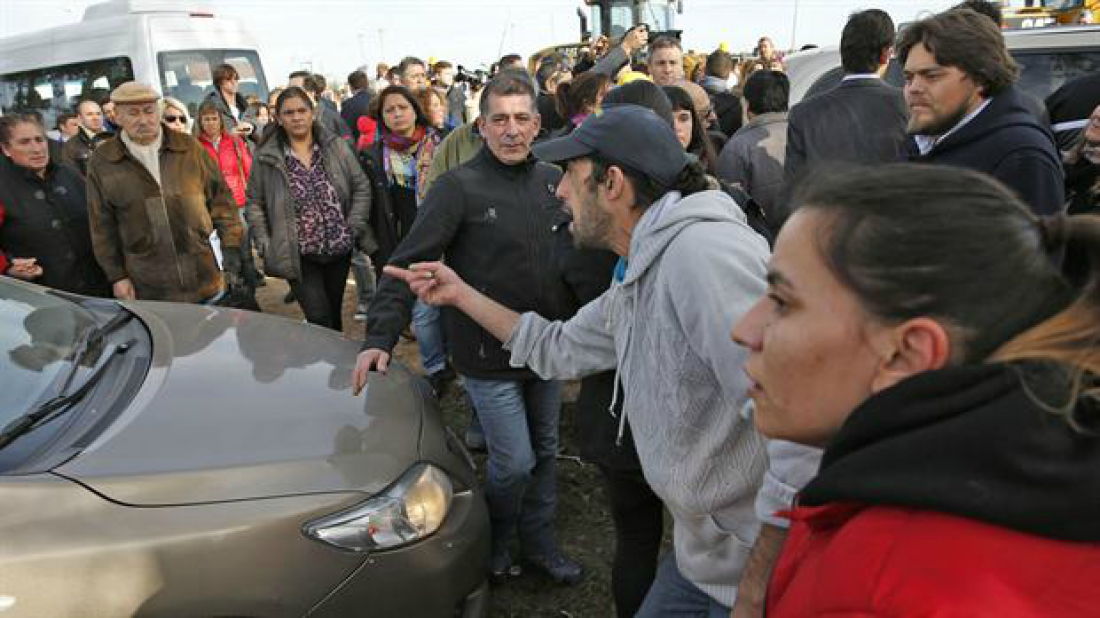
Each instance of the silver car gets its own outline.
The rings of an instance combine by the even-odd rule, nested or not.
[[[76,297],[0,277],[0,617],[207,616],[482,616],[489,598],[484,574],[489,548],[489,519],[469,455],[442,423],[438,409],[424,382],[400,365],[372,379],[366,397],[353,398],[348,387],[358,345],[329,330],[263,314],[172,303],[114,301]]]

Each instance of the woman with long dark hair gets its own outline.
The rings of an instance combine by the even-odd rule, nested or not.
[[[369,254],[377,247],[366,219],[371,200],[370,186],[346,140],[328,132],[315,122],[312,99],[301,88],[289,87],[279,95],[276,104],[277,127],[268,132],[258,149],[248,187],[246,213],[257,249],[263,258],[266,273],[287,279],[308,322],[342,331],[341,307],[352,251],[357,246]]]
[[[704,122],[689,93],[679,86],[664,86],[663,89],[672,105],[675,131],[680,142],[688,152],[698,157],[708,174],[714,175],[717,156],[714,146],[708,133]]]
[[[550,137],[557,137],[571,132],[600,107],[601,102],[612,87],[611,80],[606,74],[590,71],[581,74],[571,80],[558,84],[554,94],[556,111],[565,122],[564,127],[550,134]]]
[[[393,252],[412,227],[417,217],[418,206],[425,193],[421,180],[429,171],[437,148],[442,140],[440,132],[433,126],[413,92],[401,85],[392,85],[384,89],[372,100],[369,116],[376,121],[379,135],[368,148],[360,152],[360,163],[370,181],[374,198],[369,219],[377,235],[378,250],[369,256],[378,276]],[[434,390],[439,394],[454,374],[448,365],[439,310],[418,301],[413,310],[413,327],[420,353],[422,365]]]
[[[790,532],[766,593],[769,618],[835,615],[885,616],[1094,617],[1100,598],[1100,502],[1097,488],[1100,448],[1100,216],[1081,215],[1038,220],[1011,190],[983,173],[951,168],[897,164],[880,167],[816,174],[800,186],[770,262],[767,293],[737,322],[732,337],[751,352],[744,371],[751,378],[755,425],[766,437],[826,448],[819,473],[800,493]]]

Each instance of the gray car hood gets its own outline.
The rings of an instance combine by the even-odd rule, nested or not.
[[[350,379],[359,345],[330,330],[259,313],[172,303],[135,302],[125,305],[139,315],[152,334],[154,359],[142,388],[124,412],[79,455],[54,471],[75,479],[116,502],[148,506],[204,503],[313,493],[354,491],[373,494],[387,487],[416,460],[424,403],[415,375],[395,364],[385,377],[373,373],[366,397],[351,397]]]

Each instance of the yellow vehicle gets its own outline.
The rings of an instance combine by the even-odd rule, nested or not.
[[[629,29],[639,24],[647,24],[651,33],[651,39],[657,36],[670,34],[679,37],[680,31],[674,29],[674,16],[683,11],[682,0],[584,0],[589,10],[587,14],[581,7],[577,9],[581,28],[580,41],[550,46],[538,51],[529,58],[529,69],[534,73],[543,57],[556,54],[570,61],[575,61],[591,42],[603,36],[614,42],[621,38]]]
[[[1060,25],[1067,25],[1083,23],[1100,23],[1100,0],[1030,0],[1025,7],[1007,8],[1004,12],[1004,24],[1006,29],[1036,28]]]

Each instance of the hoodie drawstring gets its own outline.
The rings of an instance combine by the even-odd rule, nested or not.
[[[616,415],[615,408],[618,401],[620,390],[620,375],[623,359],[627,358],[632,336],[636,326],[637,316],[638,286],[634,285],[631,292],[632,296],[631,322],[627,332],[622,357],[617,360],[613,388],[613,397],[608,411],[614,419],[617,415],[619,425],[616,440],[616,446],[622,446],[622,441],[625,433],[626,423],[626,412]],[[610,317],[608,326],[610,331]]]

